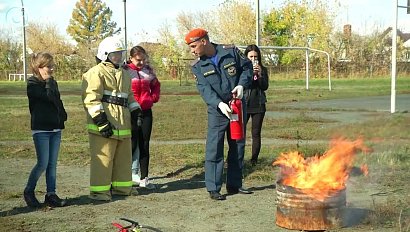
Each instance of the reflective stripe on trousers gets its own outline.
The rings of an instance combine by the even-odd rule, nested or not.
[[[131,139],[129,138],[121,140],[106,138],[96,134],[89,133],[89,139],[91,156],[90,171],[90,192],[108,194],[111,190],[117,194],[124,195],[128,195],[131,191],[132,186],[131,171]]]

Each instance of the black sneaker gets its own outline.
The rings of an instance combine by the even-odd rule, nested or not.
[[[25,202],[26,202],[27,206],[32,207],[33,207],[37,208],[41,206],[40,202],[39,202],[35,196],[35,193],[33,192],[28,192],[24,191],[24,194],[23,194]]]
[[[210,198],[214,200],[226,200],[226,196],[225,195],[221,195],[219,192],[215,191],[210,191],[209,194],[210,194]]]
[[[62,207],[66,206],[67,203],[66,200],[63,200],[59,198],[56,194],[52,194],[50,195],[45,195],[45,199],[44,203],[49,206],[52,207]]]

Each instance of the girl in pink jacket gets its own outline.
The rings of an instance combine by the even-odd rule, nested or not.
[[[143,119],[142,124],[133,126],[132,131],[132,180],[141,187],[144,187],[150,189],[154,189],[155,187],[149,180],[148,176],[149,158],[150,157],[149,150],[149,145],[153,123],[152,106],[160,99],[160,83],[151,67],[147,63],[147,54],[144,48],[140,46],[134,46],[130,51],[130,58],[127,65],[130,74],[132,78],[132,84],[131,84],[135,99],[140,104],[143,114]],[[138,174],[140,170],[141,175]]]

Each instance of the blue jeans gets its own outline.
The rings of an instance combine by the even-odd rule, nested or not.
[[[38,181],[43,172],[46,171],[46,179],[47,193],[55,193],[56,185],[56,171],[57,161],[60,145],[62,131],[56,132],[42,132],[33,134],[33,139],[36,151],[37,159],[37,164],[33,168],[30,174],[25,190],[27,192],[34,192]]]

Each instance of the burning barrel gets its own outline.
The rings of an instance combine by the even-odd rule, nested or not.
[[[367,152],[371,150],[366,147],[361,139],[350,141],[343,138],[336,138],[332,140],[330,149],[326,151],[323,155],[317,155],[306,158],[300,153],[296,151],[287,153],[281,153],[277,160],[272,163],[275,166],[280,166],[280,171],[277,184],[277,203],[276,224],[287,229],[307,230],[311,231],[316,230],[325,230],[344,226],[342,216],[345,209],[346,201],[346,182],[352,169],[355,156],[358,151]]]
[[[319,200],[308,194],[304,193],[296,188],[282,184],[279,180],[276,187],[277,195],[276,202],[277,200],[276,224],[281,227],[289,229],[300,230],[308,230],[312,231],[317,230],[323,230],[342,227],[342,211],[346,204],[346,193],[345,188],[339,190],[332,195]]]

